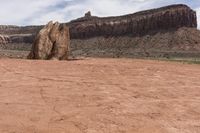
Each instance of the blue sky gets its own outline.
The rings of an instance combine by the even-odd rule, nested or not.
[[[199,27],[200,29],[200,0],[0,0],[1,4],[0,5],[0,24],[2,25],[6,24],[11,25],[37,25],[46,24],[48,21],[52,20],[56,21],[65,22],[75,19],[84,15],[84,13],[90,10],[93,15],[100,16],[110,16],[121,15],[135,12],[147,9],[155,8],[167,5],[174,4],[186,4],[193,9],[197,11],[198,21]]]

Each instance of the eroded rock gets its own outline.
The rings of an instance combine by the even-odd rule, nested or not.
[[[156,9],[148,10],[122,16],[112,17],[94,17],[96,16],[86,17],[90,14],[88,12],[84,17],[74,20],[69,23],[68,24],[70,28],[70,33],[71,39],[85,39],[100,36],[108,37],[123,36],[142,36],[148,34],[152,34],[157,33],[161,31],[166,31],[175,30],[181,27],[191,27],[196,28],[197,26],[197,21],[196,12],[194,11],[189,7],[185,5],[170,5],[172,6],[168,6]]]
[[[91,16],[91,11],[87,11],[89,12],[85,13],[85,17],[91,17],[92,15]]]
[[[11,42],[10,38],[8,36],[4,35],[0,35],[0,44],[6,44]]]
[[[59,22],[53,23],[52,21],[48,23],[37,35],[33,45],[32,48],[31,52],[28,57],[30,59],[44,59],[42,60],[53,59],[64,60],[68,59],[68,55],[70,42],[69,29],[66,25],[58,23]]]

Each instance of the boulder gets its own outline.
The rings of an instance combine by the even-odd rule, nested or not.
[[[38,33],[33,44],[31,52],[28,57],[30,59],[39,59],[48,60],[53,59],[64,60],[68,59],[69,48],[70,42],[69,29],[65,24],[61,24],[57,22],[55,23],[54,23],[51,21]]]

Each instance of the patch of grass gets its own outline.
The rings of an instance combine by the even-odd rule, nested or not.
[[[180,58],[172,57],[170,58],[156,58],[159,60],[169,61],[178,62],[190,64],[200,64],[200,58]],[[154,59],[156,59],[155,57]]]
[[[171,61],[176,61],[190,64],[200,64],[200,60],[194,59],[168,59]]]

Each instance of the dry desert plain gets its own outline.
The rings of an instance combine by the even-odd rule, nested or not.
[[[86,58],[88,59],[69,61],[38,61],[14,59],[0,59],[0,133],[200,133],[200,65],[190,64],[186,64],[175,62],[129,59],[104,59]]]

